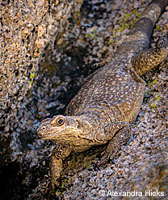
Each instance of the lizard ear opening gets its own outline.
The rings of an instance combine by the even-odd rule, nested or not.
[[[64,116],[55,116],[57,117],[53,117],[52,121],[51,119],[51,124],[54,126],[61,126],[65,123],[65,119]]]

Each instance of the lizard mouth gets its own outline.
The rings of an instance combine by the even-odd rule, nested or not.
[[[38,135],[39,137],[44,140],[48,140],[63,141],[68,139],[66,138],[73,137],[77,137],[74,135],[78,135],[80,131],[80,129],[78,128],[73,128],[70,130],[71,129],[67,130],[64,130],[66,129],[57,131],[55,130],[46,130],[45,132],[41,133],[42,132],[38,133]]]
[[[48,133],[47,128],[50,123],[51,119],[49,118],[47,118],[40,123],[43,124],[39,126],[37,130],[37,133],[38,137],[43,139],[44,138],[49,135],[47,133],[47,131]]]
[[[80,132],[80,129],[81,125],[79,121],[75,119],[76,120],[72,119],[68,120],[67,123],[62,126],[59,126],[55,127],[52,125],[51,124],[52,119],[50,118],[49,118],[42,121],[42,125],[37,129],[37,133],[39,137],[40,138],[46,140],[60,140],[65,141],[63,140],[71,136],[74,136],[78,133],[76,132]]]
[[[51,139],[55,136],[59,134],[61,131],[57,132],[59,131],[50,130],[47,128],[46,127],[44,124],[43,126],[38,128],[37,131],[38,137],[42,139],[50,139],[51,137]]]

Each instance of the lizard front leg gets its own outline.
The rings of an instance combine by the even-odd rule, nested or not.
[[[51,161],[51,182],[52,190],[54,190],[56,185],[57,188],[59,185],[59,181],[58,181],[61,175],[61,173],[63,169],[63,163],[62,159],[58,159],[56,156],[52,156]]]
[[[63,168],[63,161],[71,152],[71,148],[70,150],[69,146],[59,145],[57,145],[56,149],[55,149],[51,159],[51,186],[53,191],[55,188],[55,186],[58,187],[60,183],[59,184],[59,179],[60,179]]]
[[[101,165],[105,163],[110,159],[110,160],[114,159],[117,155],[117,154],[123,145],[127,143],[131,136],[132,132],[130,126],[131,125],[126,125],[118,131],[111,140],[108,145],[106,149],[103,153],[103,156],[98,164],[99,165]]]

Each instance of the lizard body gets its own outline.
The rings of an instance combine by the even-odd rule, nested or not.
[[[43,139],[56,141],[57,145],[56,150],[53,154],[51,167],[52,177],[52,185],[58,185],[58,180],[62,170],[62,160],[68,156],[73,151],[80,152],[88,149],[93,146],[105,144],[109,142],[102,161],[114,158],[122,145],[128,141],[131,135],[130,125],[135,119],[139,112],[143,99],[144,94],[145,82],[140,76],[162,62],[166,57],[168,53],[168,40],[166,36],[161,39],[156,50],[152,49],[149,49],[150,40],[153,28],[162,11],[168,3],[168,0],[153,0],[152,2],[144,12],[142,17],[137,21],[132,32],[129,33],[121,46],[119,47],[111,61],[108,65],[96,71],[85,84],[71,101],[66,109],[65,116],[59,115],[43,120],[38,130],[38,135]]]

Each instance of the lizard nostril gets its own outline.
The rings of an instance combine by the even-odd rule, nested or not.
[[[40,129],[43,130],[43,131],[47,129],[46,128],[45,126]]]
[[[42,137],[44,134],[45,129],[46,131],[46,126],[41,126],[43,127],[39,127],[37,130],[37,133],[39,137]]]

